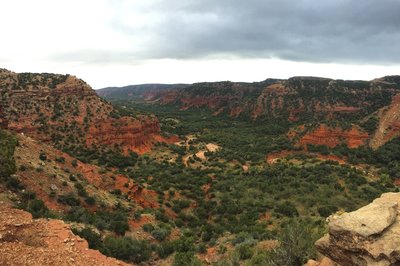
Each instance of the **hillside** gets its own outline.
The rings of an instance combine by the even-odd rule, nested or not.
[[[287,80],[279,80],[269,79],[262,82],[248,83],[219,82],[209,83],[198,83],[182,88],[175,88],[167,90],[150,91],[144,90],[138,91],[130,90],[131,97],[127,94],[125,99],[110,96],[103,94],[105,98],[116,100],[127,100],[142,101],[155,104],[176,106],[183,110],[202,108],[208,109],[215,115],[226,115],[246,119],[262,120],[266,122],[274,120],[287,121],[295,128],[299,126],[303,133],[297,136],[300,140],[299,145],[309,144],[335,146],[343,142],[339,139],[343,139],[352,147],[357,147],[367,143],[375,149],[399,134],[398,94],[400,90],[400,76],[389,76],[369,81],[356,81],[336,80],[312,77],[294,77]],[[315,131],[315,124],[323,126]]]
[[[66,150],[72,153],[77,153],[81,150],[88,149],[94,146],[99,150],[103,147],[124,152],[133,151],[140,153],[149,150],[156,140],[160,131],[157,119],[153,116],[122,117],[110,104],[98,97],[94,90],[83,81],[73,76],[67,75],[22,73],[19,74],[2,69],[0,73],[0,102],[2,110],[0,121],[6,121],[8,125],[2,125],[15,132],[26,134],[39,140],[54,143],[59,149]]]
[[[140,98],[144,97],[145,98],[151,97],[160,93],[160,92],[164,92],[168,90],[175,89],[184,88],[190,85],[184,84],[142,84],[140,85],[133,85],[122,87],[109,87],[97,90],[96,93],[100,96],[105,98],[114,99]]]

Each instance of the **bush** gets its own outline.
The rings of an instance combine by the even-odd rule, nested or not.
[[[142,227],[144,231],[150,233],[155,229],[153,225],[149,223],[148,224],[144,224]]]
[[[151,233],[151,234],[156,240],[161,241],[165,240],[170,234],[170,231],[164,228],[160,228],[160,229],[153,230]]]
[[[126,231],[130,230],[129,229],[129,225],[126,220],[122,219],[120,220],[116,220],[111,222],[111,230],[112,230],[116,233],[120,235],[124,235]]]
[[[103,252],[107,255],[119,259],[131,262],[138,263],[146,261],[150,258],[151,254],[151,249],[150,244],[146,241],[142,240],[138,240],[128,237],[117,237],[107,236],[103,243]]]
[[[203,254],[207,252],[207,248],[206,244],[202,243],[201,242],[198,246],[197,250],[199,254],[200,253]]]
[[[192,252],[179,252],[175,254],[174,260],[172,265],[175,266],[201,266],[202,264],[198,259],[194,257],[194,253]]]
[[[156,252],[159,257],[163,259],[167,257],[172,254],[175,250],[174,247],[174,243],[169,241],[165,242],[163,242],[159,244],[156,248]]]
[[[238,253],[240,261],[241,260],[245,260],[251,258],[253,254],[253,251],[249,244],[241,244],[237,246],[235,250]]]
[[[73,207],[68,212],[64,219],[71,221],[82,223],[90,224],[96,227],[100,230],[111,230],[118,234],[123,235],[129,228],[127,217],[126,213],[120,212],[97,211],[96,213],[93,213],[84,208],[80,207]]]
[[[78,206],[80,205],[80,201],[73,193],[69,193],[65,195],[59,195],[57,201],[62,204],[72,206]]]
[[[324,206],[318,208],[318,213],[323,217],[327,217],[336,212],[339,209],[335,206],[331,205],[328,205]]]
[[[91,229],[87,227],[85,227],[85,228],[81,230],[73,229],[72,230],[75,234],[87,240],[89,245],[89,248],[98,250],[103,248],[103,244],[101,238],[101,236]]]
[[[31,213],[33,218],[37,218],[44,217],[47,215],[49,210],[48,209],[42,200],[36,199],[33,200],[28,202],[26,210],[30,212]]]
[[[320,237],[322,236],[322,231],[315,231],[309,223],[296,219],[291,221],[284,226],[279,236],[280,246],[271,253],[269,265],[287,265],[300,266],[304,265],[309,258],[314,258],[315,256],[314,242]]]
[[[65,158],[63,157],[58,157],[54,160],[57,162],[61,163],[65,163]]]
[[[96,202],[94,197],[89,196],[89,197],[86,198],[85,201],[88,205],[94,205],[95,203]]]
[[[18,142],[17,141],[15,137],[5,131],[1,130],[0,131],[0,177],[8,177],[16,172],[16,166],[15,162],[14,155],[15,148]]]
[[[39,159],[43,161],[46,161],[47,159],[47,155],[43,152],[41,152],[39,156]]]
[[[290,217],[298,216],[299,214],[296,208],[293,203],[287,201],[281,204],[278,204],[278,205],[275,210],[279,213],[285,216]]]
[[[76,168],[78,165],[77,160],[75,159],[71,161],[71,165]]]
[[[25,187],[17,178],[13,177],[9,177],[6,182],[6,187],[11,190],[15,190],[13,191],[24,189]]]

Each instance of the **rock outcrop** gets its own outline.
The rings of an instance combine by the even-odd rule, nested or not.
[[[33,220],[31,214],[21,210],[14,209],[1,202],[0,207],[0,265],[19,266],[59,265],[61,266],[68,265],[97,266],[129,265],[121,261],[107,257],[96,250],[89,249],[87,241],[73,234],[69,225],[59,220],[53,220],[41,219]]]
[[[320,125],[318,128],[306,134],[298,141],[297,145],[306,147],[307,144],[318,145],[324,145],[330,147],[334,147],[344,142],[349,148],[356,148],[360,146],[365,144],[368,139],[369,135],[358,128],[354,126],[348,130],[344,130],[338,127],[334,128],[329,127],[325,125]]]
[[[375,265],[379,266],[400,265],[400,218],[399,214],[400,210],[400,193],[385,193],[379,198],[375,199],[372,203],[353,212],[336,215],[329,217],[329,233],[316,242],[317,250],[334,261],[338,264],[344,266],[353,266]]]

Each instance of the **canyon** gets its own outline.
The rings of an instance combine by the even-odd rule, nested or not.
[[[151,104],[177,106],[182,111],[190,109],[207,109],[215,115],[226,115],[232,117],[257,120],[264,123],[275,120],[286,121],[294,127],[305,125],[304,135],[300,137],[299,146],[308,144],[334,146],[344,143],[353,148],[367,144],[375,150],[399,134],[399,120],[398,107],[400,94],[400,76],[387,76],[382,78],[366,81],[357,81],[337,80],[313,77],[294,77],[286,80],[270,79],[260,82],[249,83],[221,82],[197,83],[181,87],[171,87],[160,89],[153,87],[149,90],[129,90],[129,87],[98,90],[97,93],[107,99],[133,99]],[[309,133],[317,123],[325,123]],[[372,121],[377,121],[374,125]]]
[[[272,259],[279,265],[298,265],[310,258],[318,259],[310,243],[321,237],[326,217],[335,212],[340,219],[384,193],[398,191],[397,157],[396,148],[399,131],[399,79],[395,76],[369,81],[347,81],[308,77],[295,77],[287,80],[269,79],[262,82],[246,83],[220,82],[169,85],[155,84],[132,86],[95,91],[81,79],[69,75],[17,73],[2,69],[0,73],[0,161],[0,169],[6,176],[0,176],[0,201],[5,202],[0,210],[11,222],[0,221],[0,246],[7,252],[0,257],[0,262],[17,264],[52,263],[78,265],[140,263],[147,265],[174,265],[178,261],[208,264],[221,261],[247,263],[260,260],[262,266]],[[344,265],[348,264],[340,253],[329,256],[328,252],[339,246],[336,231],[330,230],[335,243],[317,244],[317,250]],[[297,245],[296,236],[309,243],[297,254],[281,255],[293,251],[290,246]],[[346,240],[347,233],[338,233],[342,241]],[[24,255],[14,260],[15,251]],[[31,254],[42,254],[35,261]],[[40,237],[27,237],[28,232]],[[327,257],[320,263],[330,263]],[[63,236],[55,240],[54,234]],[[55,248],[48,250],[50,243]]]

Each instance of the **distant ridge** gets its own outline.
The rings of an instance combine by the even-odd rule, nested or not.
[[[349,147],[357,147],[368,143],[370,147],[376,149],[393,138],[400,135],[400,75],[381,77],[370,81],[333,79],[308,76],[297,76],[286,79],[267,79],[263,81],[250,83],[225,81],[196,83],[189,85],[145,85],[129,86],[121,88],[108,88],[97,92],[103,97],[110,100],[136,100],[149,103],[164,105],[173,105],[182,110],[202,108],[207,109],[215,115],[224,114],[231,117],[240,117],[244,119],[285,121],[295,126],[301,126],[302,130],[298,129],[293,131],[302,133],[289,133],[302,139],[297,143],[305,146],[309,144],[335,146],[345,141]],[[325,125],[315,128],[308,126],[316,123]]]
[[[96,91],[98,95],[102,97],[115,98],[126,97],[130,97],[133,95],[141,94],[146,91],[158,91],[183,88],[189,86],[189,84],[163,84],[156,83],[152,84],[147,84],[131,85],[120,87],[108,87],[97,90]]]

